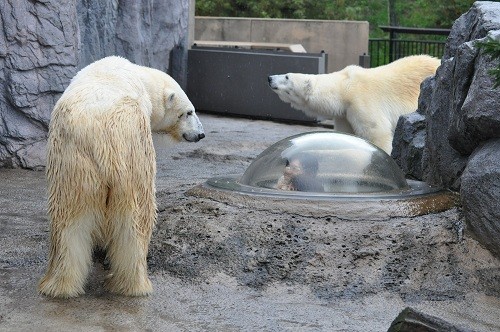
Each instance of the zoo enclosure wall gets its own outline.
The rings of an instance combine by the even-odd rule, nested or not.
[[[211,41],[225,41],[244,42],[301,44],[308,53],[320,53],[324,51],[328,56],[328,65],[327,72],[338,71],[351,64],[358,64],[360,55],[368,54],[369,23],[365,21],[304,20],[282,19],[240,18],[218,17],[207,17],[195,16],[194,40]]]

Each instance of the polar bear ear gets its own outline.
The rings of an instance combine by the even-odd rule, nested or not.
[[[166,104],[170,103],[174,100],[175,96],[175,90],[167,88],[166,87],[163,91],[163,102]]]
[[[175,91],[174,91],[170,89],[165,89],[165,90],[163,93],[163,105],[165,105],[165,107],[171,107],[168,105],[172,105],[172,104],[175,98]]]
[[[170,102],[171,102],[173,101],[175,97],[175,93],[173,92],[171,92],[168,96],[167,100]]]

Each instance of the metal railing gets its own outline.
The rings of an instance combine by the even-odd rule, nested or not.
[[[429,40],[407,39],[400,38],[401,34],[438,36],[446,36],[450,34],[450,29],[434,29],[414,28],[379,26],[385,32],[389,32],[389,39],[369,39],[370,66],[375,67],[386,64],[398,59],[409,55],[424,54],[428,54],[440,58],[443,56],[446,40]]]

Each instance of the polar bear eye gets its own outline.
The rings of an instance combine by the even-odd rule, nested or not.
[[[193,115],[193,111],[188,111],[187,114],[189,116]]]
[[[183,113],[181,113],[178,117],[179,120],[183,115]]]
[[[289,76],[287,75],[285,76],[286,80],[289,80]]]

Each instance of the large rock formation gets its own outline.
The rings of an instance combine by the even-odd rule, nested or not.
[[[127,57],[130,61],[169,72],[174,76],[178,76],[170,65],[178,59],[171,59],[171,51],[175,57],[178,48],[183,49],[187,48],[189,5],[189,0],[145,1],[136,0],[124,1],[103,1],[95,0],[87,1],[79,0],[77,6],[78,20],[80,29],[82,50],[79,55],[81,67],[105,56],[112,55],[121,55]]]
[[[79,33],[75,6],[73,2],[55,1],[39,2],[17,1],[5,1],[0,12],[0,85],[2,89],[0,93],[0,167],[16,167],[39,168],[44,166],[45,143],[50,113],[55,102],[75,72],[78,62]]]
[[[423,82],[417,112],[400,118],[394,140],[393,156],[408,176],[426,181],[430,184],[444,187],[460,192],[465,216],[471,230],[478,236],[479,240],[493,252],[500,256],[500,183],[499,153],[500,123],[500,89],[495,89],[493,79],[488,71],[498,65],[498,60],[484,54],[476,45],[476,41],[483,41],[488,37],[500,40],[500,2],[480,1],[474,3],[471,9],[457,20],[454,24],[447,42],[442,62],[435,76]]]
[[[37,169],[45,166],[45,144],[50,114],[55,103],[77,70],[96,60],[108,55],[121,55],[136,63],[167,71],[182,84],[186,63],[189,8],[190,0],[145,2],[140,0],[120,1],[100,1],[96,0],[71,2],[58,0],[39,1],[5,1],[0,12],[0,117],[0,167],[19,167]]]
[[[500,257],[500,139],[494,139],[487,142],[476,149],[471,156],[462,176],[461,194],[463,207],[463,213],[467,221],[469,227],[483,245],[485,245],[491,252]]]

